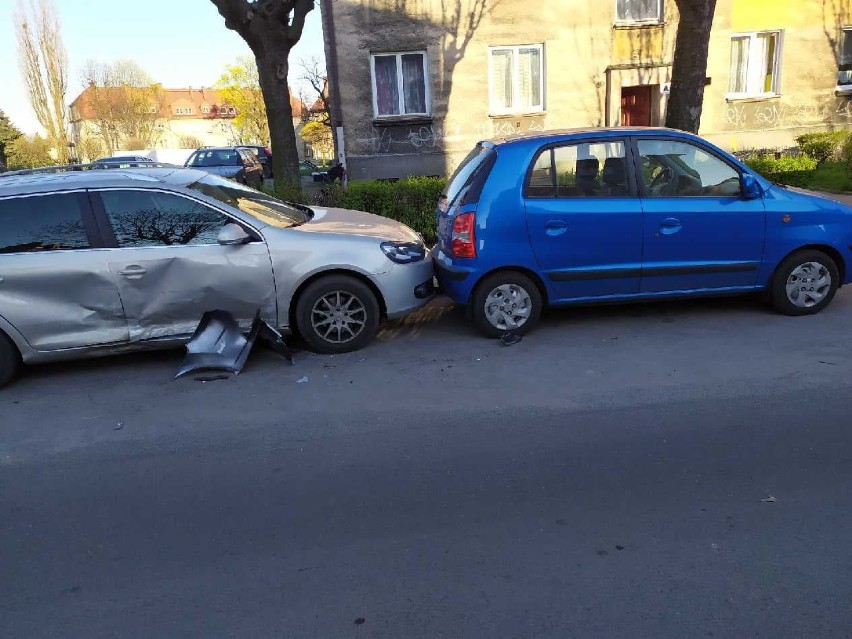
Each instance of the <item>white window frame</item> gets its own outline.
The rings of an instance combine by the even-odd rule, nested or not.
[[[430,117],[432,112],[429,66],[427,50],[412,50],[407,51],[381,52],[371,53],[370,63],[373,111],[374,119],[390,119],[412,117]],[[388,57],[396,55],[397,82],[399,114],[379,114],[378,109],[375,63],[376,57]],[[425,105],[425,112],[419,113],[404,113],[404,83],[402,69],[402,56],[420,54],[422,58],[424,81]]]
[[[490,46],[488,50],[488,80],[489,102],[489,112],[490,116],[509,115],[514,115],[543,112],[546,98],[545,93],[546,84],[544,50],[543,44],[523,44],[521,45]],[[493,51],[512,50],[513,54],[512,59],[513,68],[512,69],[513,97],[520,95],[520,75],[517,68],[517,63],[520,49],[538,49],[540,65],[539,74],[541,81],[540,93],[541,101],[539,105],[533,105],[521,109],[514,106],[507,108],[500,107],[495,104],[493,89]]]
[[[840,29],[840,41],[839,43],[840,49],[838,58],[842,56],[843,46],[843,41],[847,34],[852,38],[852,25],[843,25]],[[841,85],[837,81],[835,89],[836,92],[846,94],[852,93],[852,84]],[[837,75],[839,81],[839,74],[842,72],[840,68],[841,64],[840,60],[838,60],[838,68]]]
[[[201,110],[202,114],[209,114],[211,110],[210,107],[205,105],[206,106],[202,106]]]
[[[618,7],[620,0],[615,0],[614,7],[615,5],[614,13],[615,19],[614,24],[618,26],[631,25],[645,25],[662,24],[664,20],[663,0],[656,0],[657,4],[657,16],[654,18],[649,18],[641,20],[619,19],[618,14]]]
[[[781,64],[783,52],[784,29],[769,29],[759,31],[736,33],[731,34],[730,39],[731,45],[735,39],[748,39],[747,84],[755,82],[764,77],[762,67],[753,67],[751,58],[752,48],[759,35],[772,34],[776,36],[775,58],[773,62],[774,68],[774,86],[772,91],[749,92],[736,93],[730,92],[730,77],[728,87],[727,100],[766,98],[781,96],[780,86],[781,82]],[[729,67],[730,65],[730,46],[729,48]]]

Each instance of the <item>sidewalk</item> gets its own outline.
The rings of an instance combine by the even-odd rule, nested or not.
[[[817,191],[810,191],[810,192],[820,196],[840,202],[849,206],[852,206],[852,194],[844,194],[832,193]]]

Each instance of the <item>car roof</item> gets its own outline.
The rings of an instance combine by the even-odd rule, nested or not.
[[[492,138],[491,142],[494,146],[544,140],[591,136],[600,137],[647,136],[662,135],[680,137],[691,139],[692,135],[679,130],[661,127],[583,127],[576,128],[526,132]]]
[[[68,171],[5,176],[0,173],[0,197],[9,196],[34,194],[81,189],[113,187],[143,188],[166,185],[179,186],[186,186],[199,180],[207,173],[197,169],[177,167],[131,167],[131,168],[76,171]]]

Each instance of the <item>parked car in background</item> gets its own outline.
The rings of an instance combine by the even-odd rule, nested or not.
[[[434,253],[437,274],[444,291],[455,301],[467,305],[476,324],[486,335],[522,334],[534,327],[543,306],[657,299],[688,296],[764,292],[778,311],[791,316],[818,313],[830,303],[839,287],[852,279],[852,209],[842,204],[770,183],[728,154],[696,136],[668,129],[617,128],[573,130],[514,136],[477,144],[450,180],[438,208],[438,244]]]
[[[111,156],[98,159],[92,163],[96,165],[107,165],[111,168],[127,168],[140,165],[140,163],[151,163],[155,162],[151,158],[143,156]]]
[[[263,178],[268,179],[273,177],[272,154],[271,150],[267,147],[262,145],[246,145],[242,147],[247,149],[256,157],[263,167]]]
[[[358,211],[313,208],[284,202],[224,178],[197,169],[169,167],[0,175],[0,386],[11,380],[20,363],[65,359],[179,345],[189,339],[206,310],[229,311],[246,331],[259,310],[262,319],[285,332],[297,330],[310,347],[322,353],[341,353],[361,348],[371,341],[382,318],[398,318],[425,304],[433,296],[433,264],[420,235],[399,222]]]
[[[198,168],[235,181],[242,184],[258,189],[262,186],[263,178],[263,168],[253,153],[241,147],[205,147],[196,150],[190,155],[185,164],[186,167]]]

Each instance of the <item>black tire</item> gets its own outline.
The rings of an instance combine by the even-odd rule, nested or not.
[[[11,340],[2,332],[0,332],[0,388],[5,386],[14,379],[18,372],[21,364],[20,354],[17,348]]]
[[[771,284],[771,298],[773,306],[778,312],[790,316],[812,315],[819,312],[829,305],[836,293],[840,279],[839,270],[834,260],[821,251],[806,249],[788,256],[777,268]],[[788,295],[787,286],[796,271],[808,264],[818,265],[816,271],[811,267],[813,281],[801,280],[801,287],[795,294],[801,293],[803,297],[796,295]],[[812,286],[825,276],[831,279],[824,287]],[[821,297],[817,300],[810,296],[811,291]]]
[[[322,277],[311,283],[301,294],[296,303],[295,318],[298,331],[310,348],[316,352],[334,354],[354,351],[364,347],[375,337],[381,317],[381,309],[375,295],[368,285],[352,276],[334,274]],[[335,307],[329,305],[329,299],[323,304],[322,299],[340,293],[341,307],[345,305],[348,299],[354,300],[349,306],[349,310],[337,311]],[[316,326],[322,323],[324,311],[332,315],[336,312],[344,313],[327,320],[338,327],[330,326],[330,331],[322,332],[323,326]],[[356,322],[363,322],[359,327],[355,327]],[[349,329],[343,328],[348,323]]]
[[[483,279],[477,286],[471,299],[473,320],[481,332],[490,337],[500,337],[507,334],[518,335],[526,334],[530,330],[538,323],[543,303],[541,293],[536,285],[527,275],[514,271],[501,271],[490,275]],[[528,314],[522,323],[513,328],[506,326],[492,323],[486,310],[486,303],[492,293],[501,287],[510,287],[523,300],[528,300],[521,308],[528,308]],[[519,304],[517,300],[503,297],[508,305]]]

